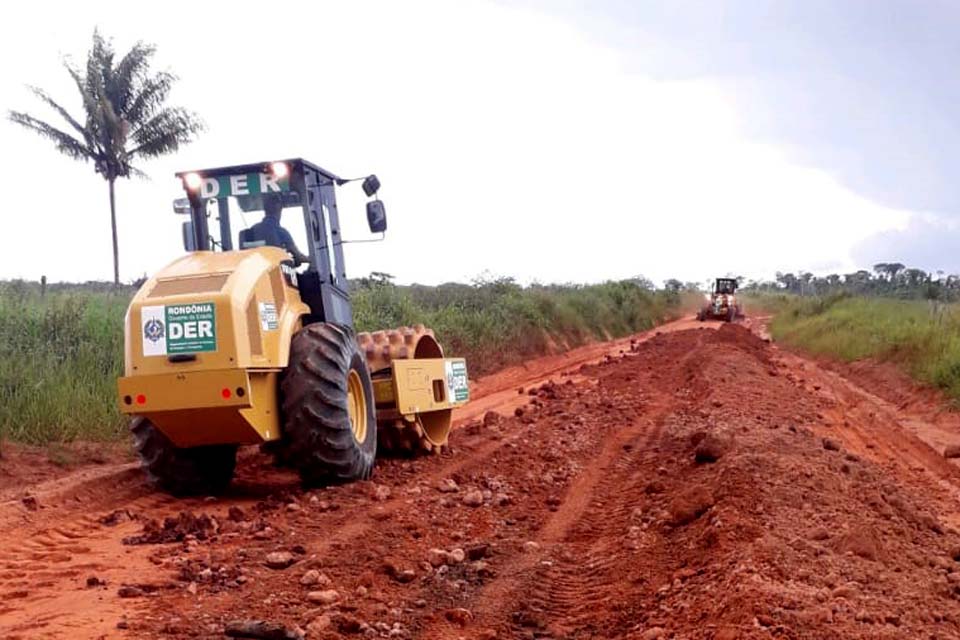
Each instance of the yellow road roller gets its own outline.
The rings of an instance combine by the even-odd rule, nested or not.
[[[420,325],[358,334],[354,330],[336,198],[337,189],[350,182],[300,158],[177,173],[187,195],[174,202],[175,211],[189,217],[181,224],[185,254],[146,280],[130,304],[125,319],[125,375],[118,380],[119,407],[130,416],[135,446],[151,482],[177,495],[217,493],[230,485],[239,445],[264,445],[281,463],[295,467],[307,485],[347,482],[370,477],[378,452],[412,455],[440,451],[447,443],[453,409],[469,401],[467,369],[463,358],[446,358],[432,331]],[[370,233],[386,233],[386,215],[376,175],[361,178]],[[301,237],[297,239],[280,224],[285,211],[302,214]],[[244,223],[233,243],[233,225],[238,219]]]

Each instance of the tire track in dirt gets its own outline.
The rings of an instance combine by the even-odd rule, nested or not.
[[[790,371],[778,371],[774,348],[734,325],[717,332],[689,331],[652,338],[625,357],[591,366],[521,397],[525,410],[493,431],[469,426],[454,433],[455,456],[425,461],[385,463],[373,483],[280,497],[261,517],[277,531],[269,540],[223,538],[189,549],[173,544],[159,574],[169,575],[188,562],[206,561],[213,570],[243,568],[250,580],[237,589],[197,582],[194,594],[182,588],[162,593],[131,630],[131,636],[218,637],[236,613],[304,628],[311,639],[330,640],[361,635],[384,638],[693,638],[842,638],[957,637],[960,608],[952,576],[960,567],[950,554],[960,537],[940,524],[940,518],[957,508],[935,490],[935,477],[914,477],[905,466],[855,456],[853,448],[826,448],[815,435],[836,430],[829,403],[850,415],[871,408],[851,395],[831,399]],[[303,545],[302,559],[284,572],[262,568],[266,552],[290,549]],[[299,580],[313,570],[323,572],[323,604],[313,602]],[[716,456],[700,459],[694,452],[711,435]],[[340,511],[318,513],[311,505],[313,498],[338,504]],[[438,479],[455,481],[452,489],[432,484]]]
[[[509,599],[518,601],[519,605],[513,613],[513,620],[521,626],[545,628],[548,633],[562,637],[582,632],[592,632],[592,621],[598,609],[606,606],[613,598],[611,593],[622,579],[618,572],[625,560],[624,554],[640,548],[631,526],[636,505],[635,497],[650,484],[649,465],[655,462],[663,432],[663,416],[654,416],[652,425],[648,425],[628,443],[626,450],[609,469],[610,473],[591,495],[590,503],[573,524],[553,540],[544,540],[548,545],[547,561],[542,561]]]
[[[56,525],[32,527],[26,536],[0,543],[0,572],[0,584],[0,597],[16,597],[20,606],[0,611],[0,629],[14,637],[60,637],[69,626],[95,631],[93,638],[113,630],[117,619],[140,616],[147,611],[141,602],[131,600],[114,602],[114,606],[100,606],[94,611],[78,611],[75,603],[78,589],[83,588],[87,577],[94,576],[105,582],[110,595],[122,584],[156,583],[157,588],[166,588],[170,581],[144,578],[156,574],[156,566],[149,558],[149,550],[124,545],[121,539],[139,532],[139,522],[129,521],[112,528],[105,528],[98,517],[82,514],[75,508],[76,517],[56,521]],[[149,490],[140,477],[130,495],[139,497],[113,504],[122,506],[116,512],[142,518],[160,519],[180,513],[200,510],[226,519],[230,506],[252,509],[268,492],[253,476],[262,481],[264,461],[256,456],[250,458],[235,488],[225,499],[209,502],[199,499],[180,499],[156,492],[138,495]],[[303,537],[317,539],[312,552],[321,556],[333,553],[358,540],[362,540],[397,512],[409,508],[406,495],[378,504],[376,519],[360,516],[350,507],[338,509],[331,517],[315,523],[305,523],[299,531]],[[520,431],[480,445],[467,455],[423,459],[410,463],[424,469],[410,474],[419,482],[433,486],[449,476],[482,468],[490,457],[503,447],[508,447],[525,434]],[[266,475],[276,480],[267,486],[286,494],[300,494],[299,484],[293,473],[271,469]],[[125,564],[117,565],[117,559],[125,556]]]
[[[925,417],[900,408],[839,374],[791,352],[777,350],[782,366],[791,373],[795,384],[829,401],[822,414],[828,426],[815,427],[815,431],[820,435],[838,442],[855,455],[871,460],[889,469],[920,489],[930,490],[931,481],[957,504],[960,504],[960,469],[942,456],[924,436],[927,429],[938,436],[943,430],[928,423]],[[945,522],[960,528],[960,513],[955,511],[944,515]],[[960,432],[953,436],[960,439]]]
[[[960,469],[943,458],[928,435],[938,435],[939,427],[929,422],[926,414],[912,411],[908,402],[900,402],[901,406],[884,399],[861,384],[798,353],[773,345],[771,349],[788,378],[797,386],[826,401],[822,413],[825,422],[831,426],[829,431],[820,430],[840,440],[856,453],[881,463],[896,465],[910,471],[925,469],[943,481],[960,487]],[[760,317],[751,322],[751,329],[759,335],[768,336],[769,317]],[[960,440],[960,434],[954,425],[952,438]],[[936,416],[945,412],[942,406],[932,412]],[[922,401],[919,409],[930,409]],[[908,388],[903,394],[909,398],[911,394]]]
[[[695,349],[703,343],[702,334],[695,333],[692,347],[676,363],[679,373],[664,379],[658,372],[660,362],[648,363],[649,370],[630,383],[647,391],[641,417],[607,432],[602,449],[586,463],[586,471],[567,487],[559,509],[549,517],[531,540],[536,547],[510,562],[510,570],[483,588],[470,605],[481,637],[490,636],[496,628],[499,638],[528,633],[542,634],[546,637],[567,637],[582,630],[592,633],[588,621],[611,600],[623,578],[621,571],[625,553],[641,548],[635,535],[640,528],[631,526],[636,511],[636,496],[647,490],[656,474],[657,461],[664,455],[665,435],[664,419],[685,403],[682,395],[664,394],[663,389],[693,378]],[[471,637],[442,623],[424,629],[420,637],[454,638]],[[641,361],[648,353],[643,348],[623,359],[623,365]],[[629,393],[614,393],[613,404],[628,401]],[[511,603],[509,623],[504,625],[504,603]],[[608,373],[601,381],[614,379],[620,375]],[[659,378],[658,385],[650,384],[652,377]]]
[[[505,464],[504,457],[522,461],[530,452],[530,441],[539,442],[545,439],[538,424],[525,425],[512,418],[506,427],[514,431],[509,435],[496,435],[493,442],[465,443],[452,458],[442,460],[441,466],[428,475],[411,468],[405,475],[411,479],[406,489],[413,489],[416,493],[402,492],[401,497],[385,501],[373,507],[373,511],[343,503],[338,519],[304,524],[305,529],[298,529],[298,539],[310,542],[311,557],[348,558],[373,555],[378,558],[396,558],[397,564],[404,568],[417,567],[416,559],[427,555],[428,546],[442,546],[451,542],[442,534],[431,530],[432,523],[419,514],[435,499],[420,488],[432,491],[439,480],[453,477],[479,479],[485,478],[488,468]],[[540,510],[539,501],[545,497],[529,492],[516,496],[517,502],[507,507],[507,512],[519,521]],[[487,535],[501,523],[491,523],[483,509],[478,522],[471,512],[460,518],[462,527],[475,529],[478,535]],[[420,592],[426,602],[441,601],[448,596],[434,592],[432,583],[425,581]],[[275,590],[275,583],[268,578],[251,598],[269,597]],[[410,532],[426,528],[424,534],[417,533],[416,539],[424,538],[417,553],[409,544]],[[588,454],[594,445],[585,441],[578,449],[578,456]],[[416,632],[417,637],[436,637],[429,626]],[[333,572],[341,568],[332,559],[324,562],[325,570]],[[378,588],[389,592],[397,586],[379,580]],[[405,479],[395,479],[392,487],[404,487]],[[356,579],[356,566],[351,563],[342,568],[350,570]],[[360,586],[373,584],[374,578],[366,576]],[[618,451],[615,441],[611,446],[608,441],[608,449],[615,455]],[[571,491],[571,495],[581,495],[581,491]],[[599,441],[599,433],[590,437]],[[417,463],[399,463],[416,467]]]
[[[0,495],[0,578],[0,595],[13,605],[0,605],[0,633],[7,637],[52,637],[91,638],[118,634],[114,626],[118,619],[152,614],[149,602],[118,599],[115,592],[120,585],[153,582],[162,590],[170,586],[168,577],[157,582],[159,560],[149,549],[125,546],[121,539],[137,532],[146,519],[160,519],[185,511],[202,510],[225,519],[230,506],[251,509],[273,495],[300,495],[300,489],[294,475],[264,467],[262,456],[254,455],[242,459],[235,488],[225,497],[212,503],[196,499],[178,500],[150,490],[136,465],[119,465],[82,471],[29,488],[39,507],[35,512],[25,509],[20,488]],[[617,355],[662,331],[671,331],[686,325],[682,322],[608,344],[589,345],[564,356],[550,356],[478,381],[476,401],[457,417],[458,426],[490,409],[509,410],[529,399],[516,393],[515,385],[533,386],[560,374],[571,375],[584,365]],[[315,522],[297,524],[298,534],[315,540],[314,555],[332,554],[370,535],[371,530],[389,529],[382,523],[410,509],[410,497],[403,495],[376,505],[375,520],[350,508],[326,514]],[[462,455],[412,462],[404,475],[426,486],[453,475],[478,473],[501,449],[513,447],[524,434],[520,431],[480,443]],[[116,526],[105,526],[100,520],[113,512],[122,515]],[[100,582],[88,589],[86,578],[95,576]]]
[[[538,547],[518,558],[498,580],[486,586],[473,604],[473,612],[479,626],[498,626],[502,618],[504,603],[521,600],[520,592],[531,582],[539,587],[522,599],[533,603],[527,610],[513,613],[522,625],[543,626],[543,620],[566,610],[570,616],[570,606],[596,603],[595,595],[602,591],[603,561],[575,553],[578,546],[589,548],[590,542],[598,539],[603,524],[591,519],[585,522],[586,515],[602,512],[601,519],[607,519],[606,502],[596,502],[602,496],[607,499],[609,486],[622,478],[617,472],[622,472],[633,456],[624,454],[625,445],[633,450],[636,444],[650,439],[652,424],[647,420],[642,420],[610,436],[600,454],[590,461],[590,471],[579,477],[567,490],[560,509],[552,514],[532,541]],[[436,628],[427,628],[421,637],[458,638],[464,634],[458,630],[452,630],[445,624]],[[582,563],[585,557],[587,562],[571,571],[569,565]],[[579,529],[573,540],[568,540],[572,529]],[[558,545],[566,548],[565,552],[557,553]],[[563,564],[557,565],[551,558],[559,558]],[[558,593],[550,593],[555,586]]]
[[[630,416],[631,421],[650,404],[645,394],[609,392],[590,382],[575,383],[571,379],[562,385],[551,383],[544,393],[530,396],[535,416],[506,420],[500,432],[478,437],[457,437],[454,457],[441,459],[435,473],[424,473],[422,465],[435,466],[437,460],[390,463],[379,478],[396,497],[369,505],[344,495],[363,496],[378,492],[361,483],[329,492],[337,497],[340,509],[333,518],[325,514],[297,524],[296,539],[309,547],[305,568],[321,563],[325,572],[349,594],[353,588],[369,593],[378,603],[412,598],[441,607],[459,596],[449,588],[472,590],[472,585],[487,569],[463,565],[451,569],[448,581],[440,574],[415,578],[419,589],[401,586],[383,577],[377,562],[418,573],[430,547],[448,547],[452,540],[466,547],[506,535],[535,536],[547,519],[540,520],[544,502],[551,504],[554,480],[516,492],[509,487],[519,480],[515,477],[502,489],[513,494],[513,500],[497,510],[486,507],[474,511],[450,504],[449,497],[436,502],[433,480],[450,477],[467,486],[485,485],[492,488],[503,483],[487,474],[493,469],[530,468],[530,455],[548,461],[544,467],[559,478],[576,468],[574,481],[592,473],[596,452],[611,433],[620,438],[622,422],[599,421],[604,417]],[[293,616],[299,599],[290,592],[290,583],[277,582],[278,574],[260,573],[244,597],[254,602],[280,600]],[[222,606],[207,599],[206,610],[213,621],[229,615],[236,609],[232,598],[225,598]],[[154,608],[149,617],[155,619],[171,608],[178,611],[189,605],[190,597],[171,599],[165,597],[163,610]],[[492,544],[497,573],[508,569],[500,562],[505,552],[513,561],[521,550]],[[243,553],[257,558],[279,544],[276,539],[269,543],[244,544]],[[436,637],[443,625],[428,623],[423,627],[412,625],[413,637]],[[584,374],[592,378],[608,367],[599,367]],[[353,623],[341,616],[337,623],[351,629]],[[366,572],[357,569],[358,558],[365,559]],[[555,443],[556,453],[544,449],[547,443]],[[569,491],[564,496],[581,495],[581,491]],[[438,519],[436,507],[446,514]],[[458,504],[462,493],[453,496]],[[579,413],[570,412],[576,404]],[[589,427],[597,419],[597,428]],[[288,517],[286,526],[294,526]]]
[[[152,565],[123,545],[120,538],[135,532],[136,526],[131,521],[109,528],[96,513],[120,495],[124,514],[168,509],[175,503],[173,497],[152,493],[139,476],[135,482],[114,494],[94,486],[95,480],[88,481],[73,494],[74,504],[61,508],[44,506],[36,519],[0,541],[0,601],[14,602],[15,606],[0,606],[0,629],[10,638],[60,638],[73,626],[84,630],[76,634],[82,638],[87,633],[101,635],[113,630],[117,619],[127,607],[118,602],[102,601],[102,593],[107,587],[114,591],[120,584],[141,582],[152,570]],[[87,578],[97,578],[97,584],[87,584]],[[97,603],[96,609],[90,606],[93,600]]]
[[[219,519],[221,527],[205,539],[117,548],[112,562],[145,569],[141,578],[168,585],[151,597],[120,601],[111,587],[94,598],[82,588],[44,587],[40,576],[27,607],[42,627],[17,627],[20,637],[93,637],[125,615],[128,631],[107,630],[106,637],[222,638],[227,622],[239,617],[261,619],[304,630],[309,640],[333,640],[352,637],[582,640],[586,638],[855,638],[960,637],[960,563],[953,558],[960,534],[941,524],[959,511],[937,473],[912,471],[917,463],[940,464],[899,436],[898,413],[797,363],[779,366],[778,350],[735,325],[720,330],[665,333],[594,364],[563,369],[537,389],[494,386],[522,411],[489,424],[462,424],[453,434],[453,453],[434,458],[384,461],[370,482],[303,492],[291,473],[269,469],[255,455],[241,464],[234,493],[216,501],[193,500],[150,505],[153,493],[123,503],[147,504],[151,518],[182,510]],[[75,513],[56,533],[52,517],[44,520],[44,544],[17,547],[10,563],[35,561],[30,554],[62,553],[75,544],[75,564],[140,528],[141,522],[126,522],[89,534],[82,528],[98,520],[95,513]],[[291,553],[292,566],[281,570],[265,567],[267,553]],[[0,634],[16,614],[0,613]],[[825,447],[817,436],[836,439],[840,447]],[[696,454],[711,437],[708,457]],[[26,518],[48,518],[42,509]]]

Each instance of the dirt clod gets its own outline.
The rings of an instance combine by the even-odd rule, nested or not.
[[[315,586],[313,585],[325,586],[329,585],[331,582],[330,578],[315,569],[311,569],[304,573],[300,580],[300,584],[306,586]]]
[[[463,504],[470,507],[480,507],[484,502],[483,493],[479,490],[474,490],[465,494],[462,499]]]
[[[443,493],[451,493],[456,492],[460,489],[458,485],[452,478],[448,478],[441,481],[437,486],[437,490]]]
[[[644,486],[644,492],[648,494],[658,494],[662,493],[666,491],[666,487],[663,482],[659,481],[653,481]]]
[[[332,604],[340,599],[340,595],[338,591],[330,589],[332,590],[313,591],[308,593],[306,597],[310,602],[322,605],[328,605]]]
[[[116,526],[116,525],[133,519],[132,515],[127,509],[117,509],[97,519],[101,525],[108,526]]]
[[[705,513],[715,502],[714,496],[710,490],[701,486],[697,486],[683,492],[672,501],[670,508],[670,517],[669,524],[675,527],[683,526],[692,522]]]
[[[162,524],[155,519],[151,519],[144,522],[142,532],[138,535],[128,537],[123,539],[123,543],[128,545],[157,544],[176,542],[182,542],[189,536],[197,540],[205,540],[219,530],[219,524],[215,518],[206,514],[196,515],[189,512],[182,512],[176,517],[168,517],[163,520]]]
[[[123,585],[117,590],[117,595],[122,598],[133,598],[142,597],[147,594],[143,589],[137,586],[127,585]]]
[[[304,640],[305,636],[302,631],[282,624],[258,620],[236,620],[227,623],[224,632],[226,636],[234,638],[242,638],[258,640]]]
[[[439,567],[445,565],[447,562],[447,553],[444,549],[433,548],[428,551],[427,560],[430,565],[434,567]]]
[[[490,550],[489,544],[479,543],[467,547],[466,554],[467,559],[471,561],[476,561],[488,557]]]
[[[444,614],[445,618],[451,622],[461,627],[465,627],[473,618],[472,612],[464,608],[455,608],[453,609],[448,609]]]
[[[694,458],[697,463],[713,463],[720,459],[730,448],[730,440],[713,433],[709,433],[697,444],[694,453]]]
[[[332,618],[327,614],[322,614],[312,619],[306,628],[306,630],[308,637],[320,637],[332,624]]]
[[[841,451],[841,445],[837,441],[830,438],[822,438],[822,444],[823,448],[828,451]]]
[[[845,534],[838,539],[836,546],[838,553],[849,553],[864,559],[873,561],[881,559],[883,553],[882,544],[878,536],[871,530],[864,528],[859,528]]]
[[[384,573],[385,573],[394,580],[399,583],[404,584],[411,582],[416,578],[416,572],[412,569],[404,566],[392,560],[386,560],[383,565]]]
[[[269,553],[265,556],[264,563],[269,568],[278,570],[285,569],[293,564],[296,560],[292,553],[284,551],[278,551]]]

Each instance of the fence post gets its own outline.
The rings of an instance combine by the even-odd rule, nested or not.
[[[45,297],[46,288],[47,284],[47,278],[45,275],[41,275],[41,298]]]

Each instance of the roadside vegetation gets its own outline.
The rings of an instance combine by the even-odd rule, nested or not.
[[[113,400],[116,377],[122,373],[123,346],[122,321],[132,288],[115,289],[111,286],[67,287],[52,288],[41,298],[39,286],[20,282],[0,283],[0,437],[29,442],[68,441],[79,437],[98,440],[115,437],[120,431],[121,421]]]
[[[590,285],[537,285],[522,287],[510,279],[483,280],[470,284],[447,284],[436,287],[394,285],[384,273],[354,283],[353,298],[357,330],[374,330],[421,323],[434,328],[447,353],[466,357],[473,377],[533,356],[648,329],[677,315],[687,294],[673,290],[652,290],[649,282],[641,279]],[[115,384],[123,369],[123,317],[134,288],[101,284],[48,286],[42,296],[40,283],[0,282],[0,438],[29,443],[67,442],[73,440],[109,440],[124,436],[126,421],[116,409]]]
[[[370,330],[422,323],[434,329],[446,353],[465,356],[472,375],[482,374],[557,349],[565,350],[592,341],[619,337],[654,327],[678,313],[683,295],[677,292],[651,290],[647,283],[630,280],[592,285],[536,285],[522,287],[509,278],[478,281],[470,285],[453,283],[433,287],[419,286],[397,286],[382,278],[369,278],[360,282],[353,293],[355,321],[359,330]]]
[[[893,363],[919,382],[940,388],[953,400],[960,402],[960,304],[920,299],[879,297],[841,292],[823,296],[801,296],[790,294],[765,292],[750,294],[750,309],[763,309],[774,314],[770,327],[774,339],[807,352],[848,362],[866,358]]]

